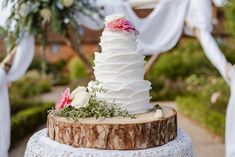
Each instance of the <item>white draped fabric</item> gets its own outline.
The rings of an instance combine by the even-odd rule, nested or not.
[[[214,4],[218,7],[222,7],[223,6],[226,4],[227,4],[228,0],[213,0]]]
[[[0,154],[1,157],[7,157],[8,155],[8,151],[10,144],[10,108],[8,92],[8,88],[7,84],[12,81],[14,81],[18,79],[24,75],[30,64],[33,58],[34,54],[34,37],[30,36],[28,36],[23,39],[19,45],[18,45],[16,54],[14,57],[12,66],[10,69],[9,73],[6,74],[4,70],[0,68],[0,102],[1,109],[0,110]]]
[[[3,157],[7,157],[8,155],[8,151],[10,144],[10,110],[8,94],[7,79],[5,71],[1,68],[0,69],[0,97],[1,103],[0,116],[0,156]]]
[[[188,9],[189,0],[166,0],[160,1],[156,7],[153,11],[148,17],[141,19],[135,14],[132,8],[128,2],[122,0],[118,0],[111,2],[107,0],[99,0],[96,5],[100,7],[104,6],[103,14],[106,16],[115,13],[123,13],[133,22],[134,22],[140,32],[139,38],[139,49],[142,49],[146,55],[150,55],[154,53],[158,53],[166,51],[174,47],[178,41],[182,33],[184,24],[184,20]],[[98,23],[88,18],[83,18],[85,16],[79,15],[79,21],[86,27],[95,30],[103,29],[104,25],[103,19],[99,19]]]
[[[225,134],[226,134],[225,138],[226,144],[226,157],[234,157],[235,155],[235,112],[235,79],[235,70],[233,69],[232,69],[231,73],[232,78],[230,86],[230,95],[231,95],[227,109],[226,120],[226,130]]]
[[[136,24],[140,31],[139,42],[139,49],[144,49],[144,54],[148,55],[153,54],[158,54],[166,51],[174,47],[182,33],[182,31],[185,27],[185,32],[190,35],[193,35],[188,28],[184,26],[185,18],[189,21],[192,26],[198,29],[200,33],[199,40],[204,50],[207,57],[218,70],[222,76],[230,86],[231,90],[231,95],[228,106],[227,110],[226,121],[226,157],[231,157],[235,156],[235,95],[235,82],[235,73],[234,75],[227,73],[233,71],[229,65],[231,65],[226,59],[224,55],[219,48],[217,44],[211,34],[212,29],[211,18],[211,0],[160,0],[158,4],[154,9],[152,13],[147,17],[142,19],[137,17],[133,11],[128,3],[121,0],[116,0],[115,3],[104,0],[98,0],[96,5],[105,7],[103,12],[105,16],[109,15],[113,13],[123,13]],[[88,19],[84,20],[80,19],[82,24],[89,28],[94,29],[99,29],[103,27],[102,22],[104,21],[100,20],[99,25]],[[219,6],[226,3],[226,0],[214,0],[214,3]],[[229,75],[232,78],[228,78]]]
[[[17,80],[24,75],[29,66],[32,61],[34,54],[34,37],[32,36],[25,36],[22,40],[17,47],[16,53],[13,59],[13,62],[11,67],[8,73],[5,72],[4,69],[0,68],[0,108],[1,106],[0,113],[0,157],[8,157],[8,152],[10,145],[10,132],[11,134],[10,127],[10,105],[8,91],[8,83]],[[5,27],[6,21],[9,15],[10,15],[11,5],[9,5],[5,8],[2,8],[1,3],[0,4],[0,26]]]

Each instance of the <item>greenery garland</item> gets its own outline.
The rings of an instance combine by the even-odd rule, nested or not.
[[[87,105],[83,107],[76,108],[70,105],[66,106],[62,109],[55,109],[49,110],[49,113],[59,117],[64,117],[69,119],[78,120],[81,118],[95,117],[96,119],[101,118],[108,118],[118,116],[125,117],[133,119],[136,118],[136,114],[131,114],[126,110],[124,110],[120,108],[115,104],[115,99],[113,103],[108,102],[105,100],[101,100],[97,98],[97,93],[103,93],[108,92],[103,88],[102,83],[101,83],[97,81],[92,81],[93,85],[90,86],[85,89],[92,95],[89,99],[88,105]]]
[[[100,16],[98,8],[97,8],[91,4],[91,0],[31,0],[16,0],[18,1],[10,0],[3,0],[3,6],[7,6],[11,3],[13,4],[11,14],[9,18],[8,18],[6,30],[7,34],[6,43],[8,51],[12,49],[22,38],[26,33],[32,34],[37,37],[40,41],[42,45],[46,45],[46,34],[49,28],[55,33],[61,35],[68,35],[70,29],[73,28],[79,33],[82,34],[82,29],[77,20],[75,15],[78,13],[91,17],[91,18],[95,16]],[[14,27],[14,29],[11,28]]]

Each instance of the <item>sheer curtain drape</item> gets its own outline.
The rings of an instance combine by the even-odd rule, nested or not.
[[[32,36],[25,36],[22,40],[17,46],[16,53],[14,57],[12,65],[8,73],[6,73],[0,66],[0,157],[8,157],[8,151],[10,144],[10,132],[11,134],[10,127],[10,105],[8,91],[8,83],[16,80],[23,76],[28,68],[33,58],[34,54],[34,37]],[[10,4],[8,7],[1,10],[0,13],[0,25],[4,27],[7,17],[9,16],[11,7],[10,8]],[[0,8],[2,8],[1,5]]]

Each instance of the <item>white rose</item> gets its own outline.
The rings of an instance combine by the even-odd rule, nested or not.
[[[75,90],[72,91],[71,95],[70,95],[72,99],[75,98],[76,95],[80,92],[86,92],[87,90],[87,88],[82,86],[78,86]]]
[[[90,97],[91,97],[90,93],[89,93],[85,91],[86,92],[78,92],[74,98],[71,103],[71,107],[72,106],[77,109],[81,107],[86,107],[89,103]]]
[[[50,9],[46,8],[42,9],[40,12],[40,16],[42,17],[43,21],[42,23],[50,22],[52,15]]]
[[[156,120],[157,119],[163,118],[163,113],[162,109],[157,109],[154,116],[155,116]]]
[[[73,5],[74,1],[75,0],[62,0],[63,5],[66,7],[71,7]]]

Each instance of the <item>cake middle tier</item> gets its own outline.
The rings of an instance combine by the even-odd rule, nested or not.
[[[139,113],[143,112],[152,108],[152,105],[150,105],[150,98],[149,91],[151,88],[151,82],[144,80],[144,56],[138,52],[133,52],[109,53],[95,53],[95,62],[94,73],[97,81],[102,82],[102,85],[106,92],[97,94],[98,98],[105,100],[111,104],[113,103],[119,107],[127,110],[131,113]]]
[[[95,53],[95,59],[94,64],[95,62],[94,72],[96,79],[101,82],[109,82],[110,80],[115,81],[128,81],[143,80],[144,76],[144,69],[143,67],[145,62],[144,61],[144,56],[140,54],[132,52],[128,53],[116,53],[112,55],[105,53]]]
[[[101,47],[103,52],[109,52],[111,49],[111,54],[112,52],[112,51],[117,50],[121,52],[127,50],[132,51],[136,51],[137,47],[136,38],[136,34],[134,32],[130,33],[125,32],[121,31],[110,31],[106,30],[102,33],[102,37],[99,39],[101,39],[100,44]]]

